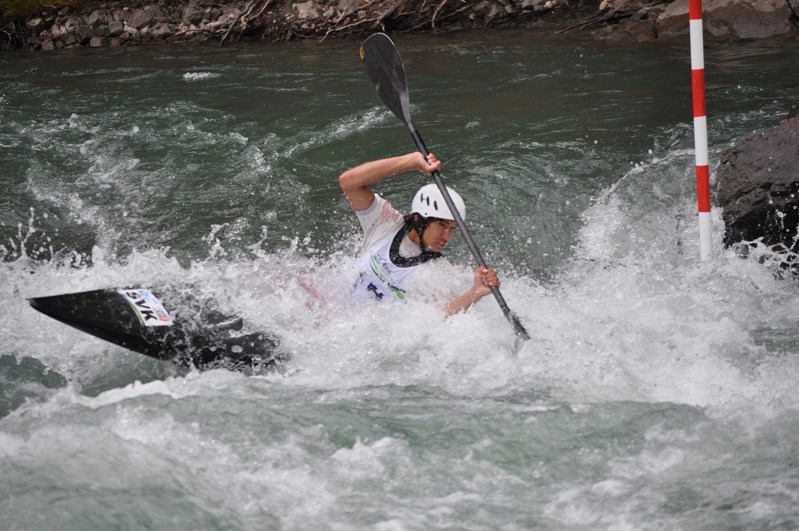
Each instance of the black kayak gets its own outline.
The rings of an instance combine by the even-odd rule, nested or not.
[[[195,289],[185,286],[181,288],[167,287],[159,289],[141,288],[113,288],[33,298],[29,299],[31,306],[40,312],[77,329],[125,348],[154,358],[200,369],[224,367],[237,370],[270,369],[284,358],[278,352],[278,340],[269,333],[248,330],[242,318],[220,311],[219,306],[212,297],[198,296]]]

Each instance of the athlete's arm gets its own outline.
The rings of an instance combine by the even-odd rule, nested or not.
[[[487,295],[491,293],[491,287],[499,287],[501,283],[495,270],[485,267],[478,267],[474,273],[474,281],[472,286],[463,294],[447,303],[445,307],[445,313],[447,317],[467,310],[478,301]]]
[[[420,152],[413,152],[405,155],[372,161],[368,162],[347,170],[339,176],[339,184],[354,210],[359,211],[365,210],[370,207],[374,199],[374,193],[371,188],[372,185],[390,176],[415,169],[431,174],[441,168],[441,162],[431,153],[427,161]]]

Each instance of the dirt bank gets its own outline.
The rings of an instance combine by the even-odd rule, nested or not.
[[[301,39],[361,38],[375,31],[394,33],[439,33],[472,29],[507,28],[544,30],[558,35],[633,43],[688,38],[688,0],[308,0],[299,2],[284,0],[188,0],[167,2],[162,0],[153,2],[86,2],[77,7],[44,10],[24,20],[5,20],[0,36],[2,49],[51,50],[82,46],[99,47],[194,41],[222,45],[241,40],[283,41]],[[727,39],[780,37],[796,38],[799,0],[758,0],[746,2],[737,0],[705,0],[705,23],[707,38]]]

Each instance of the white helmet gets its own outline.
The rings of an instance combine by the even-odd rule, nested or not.
[[[421,188],[416,194],[412,203],[412,213],[417,213],[426,218],[430,217],[451,220],[455,220],[444,199],[443,195],[436,184],[428,184]],[[447,186],[450,197],[462,219],[465,220],[465,203],[459,194]]]

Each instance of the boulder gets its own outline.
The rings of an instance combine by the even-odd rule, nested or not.
[[[37,33],[42,30],[45,26],[45,22],[43,18],[39,17],[35,17],[27,21],[27,26],[29,30],[33,33]]]
[[[113,37],[117,37],[121,35],[124,31],[124,23],[120,21],[115,20],[108,22],[107,28],[107,32],[109,36]]]
[[[187,5],[183,9],[181,15],[182,21],[188,24],[198,25],[205,21],[209,20],[211,8],[202,5],[196,0],[190,0]]]
[[[764,38],[791,33],[793,27],[791,20],[792,11],[788,3],[784,0],[759,0],[749,3],[735,2],[731,0],[711,0],[711,9],[707,10],[707,30],[716,37],[730,36],[743,39]]]
[[[113,11],[112,16],[114,21],[125,22],[130,18],[130,9],[126,7],[122,9],[117,9]]]
[[[106,23],[107,21],[107,14],[100,10],[95,10],[85,19],[86,25],[93,26]]]
[[[630,36],[633,41],[638,42],[651,42],[656,40],[657,38],[656,28],[654,20],[648,19],[640,19],[642,20],[631,21],[626,24],[624,28],[625,32]]]
[[[360,0],[339,0],[336,8],[346,16],[350,15],[357,10],[360,6]],[[799,0],[795,1],[799,2]]]
[[[316,4],[313,0],[309,0],[302,3],[297,3],[293,4],[293,8],[296,10],[298,18],[301,20],[314,19],[318,18],[320,14],[318,8]]]
[[[138,30],[140,30],[154,23],[160,16],[160,9],[156,6],[150,6],[133,12],[128,21],[128,25]]]
[[[176,26],[165,23],[156,25],[151,32],[154,38],[159,39],[166,39],[173,35],[177,32]]]
[[[721,155],[717,174],[715,194],[716,204],[723,209],[722,217],[725,223],[725,246],[731,246],[739,242],[747,242],[761,239],[762,243],[773,248],[799,251],[797,243],[799,224],[799,114],[795,112],[773,128],[750,137],[726,150]]]
[[[72,33],[77,43],[82,44],[87,44],[94,35],[91,28],[85,24],[81,21],[73,30]]]
[[[711,36],[722,39],[751,38],[763,38],[790,34],[796,31],[792,20],[796,16],[791,4],[785,0],[753,0],[745,3],[735,0],[706,0],[703,4],[703,20],[705,32]],[[683,36],[688,34],[688,14],[689,0],[675,0],[664,9],[657,19],[658,34],[665,37]]]

